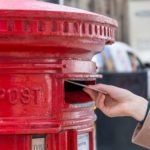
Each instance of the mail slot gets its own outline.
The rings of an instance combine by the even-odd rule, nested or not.
[[[96,78],[101,78],[101,75],[96,75],[96,64],[90,61],[93,55],[102,50],[105,44],[110,44],[114,42],[114,34],[117,27],[117,22],[110,18],[82,10],[35,0],[0,0],[0,149],[5,150],[86,150],[94,150],[93,126],[96,116],[93,111],[94,103],[92,99],[83,92],[82,88],[66,83],[67,80],[78,82],[86,85],[95,84]]]
[[[93,101],[88,94],[87,94],[83,91],[83,87],[73,84],[70,83],[66,81],[64,82],[65,94],[65,102],[68,103],[72,104],[77,103],[81,103]],[[81,79],[83,80],[78,79],[76,80],[71,80],[74,82],[79,83],[85,85],[95,85],[95,80],[87,80]]]

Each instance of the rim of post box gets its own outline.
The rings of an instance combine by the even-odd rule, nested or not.
[[[68,12],[48,11],[28,10],[0,10],[0,34],[1,38],[5,36],[4,35],[8,36],[9,35],[13,36],[12,35],[18,36],[20,35],[25,37],[23,38],[28,38],[31,36],[35,36],[42,35],[42,37],[47,36],[58,36],[80,38],[87,38],[91,40],[96,39],[105,40],[105,43],[113,43],[115,38],[114,35],[115,30],[118,26],[117,21],[105,16],[96,14],[88,14],[84,13]],[[25,27],[30,29],[31,30],[27,31],[29,29],[25,29]],[[47,27],[49,24],[49,32]],[[55,29],[54,25],[58,26]],[[14,39],[14,41],[12,42],[14,42],[18,39]],[[34,30],[33,27],[37,27]],[[29,39],[32,40],[34,39]]]
[[[62,48],[68,48],[68,53],[73,49],[73,53],[76,54],[76,58],[82,53],[92,53],[91,56],[98,52],[102,50],[105,44],[110,44],[114,43],[115,39],[115,31],[118,26],[117,21],[105,16],[78,9],[50,3],[40,1],[32,0],[25,1],[23,0],[15,0],[0,0],[0,43],[0,47],[10,47],[10,45],[14,47],[18,47],[25,46],[31,47]],[[60,50],[56,51],[57,53],[61,53]],[[49,48],[49,54],[51,51]],[[60,54],[58,57],[62,57]],[[70,56],[64,56],[68,58]]]

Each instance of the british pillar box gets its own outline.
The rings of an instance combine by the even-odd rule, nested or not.
[[[90,61],[93,55],[101,51],[105,44],[110,44],[114,42],[114,34],[117,27],[117,22],[107,17],[81,10],[34,0],[0,0],[0,149],[5,150],[94,150],[93,143],[93,125],[96,118],[93,110],[94,102],[78,87],[64,81],[71,80],[88,85],[95,84],[95,79],[101,76],[96,74],[96,65]]]

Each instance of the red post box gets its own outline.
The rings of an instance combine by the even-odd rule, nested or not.
[[[72,80],[86,84],[94,84],[96,78],[101,76],[95,75],[96,69],[96,65],[90,61],[92,56],[103,49],[105,44],[110,44],[114,42],[114,33],[117,27],[117,22],[107,17],[81,10],[34,0],[0,0],[0,149],[3,150],[93,150],[93,125],[96,117],[93,111],[94,102],[79,88],[75,86],[65,82],[65,80]]]

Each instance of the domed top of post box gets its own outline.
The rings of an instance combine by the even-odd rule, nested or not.
[[[32,51],[36,50],[35,56],[53,57],[76,58],[83,58],[87,60],[91,58],[94,54],[102,50],[105,44],[110,44],[114,42],[115,31],[118,25],[116,21],[110,18],[83,10],[45,2],[33,0],[0,0],[0,47],[2,47],[6,50],[0,50],[0,55],[6,56],[6,53],[8,49],[10,56],[14,56],[14,49],[15,49],[17,56],[22,56],[21,52],[24,52],[24,54],[30,56],[31,52],[24,51],[25,47]],[[23,47],[19,54],[20,47]],[[12,50],[9,49],[10,45]]]

